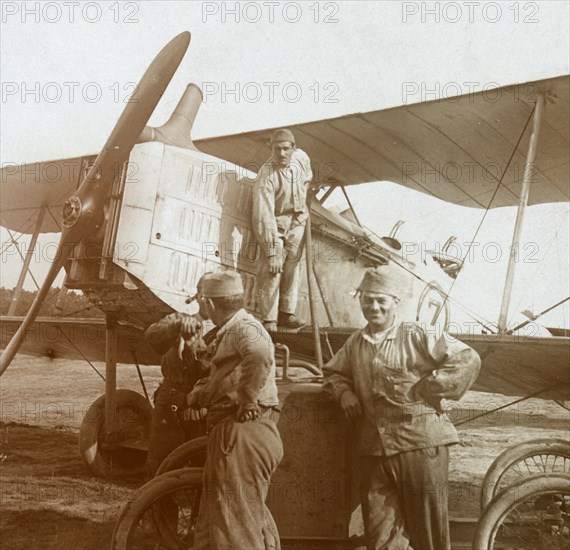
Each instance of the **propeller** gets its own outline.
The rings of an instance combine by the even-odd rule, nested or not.
[[[110,192],[115,176],[137,142],[147,122],[165,91],[186,52],[190,42],[190,32],[183,32],[170,41],[158,54],[145,72],[101,151],[74,195],[67,200],[63,208],[63,225],[61,237],[55,257],[44,281],[32,305],[19,328],[8,344],[0,358],[0,377],[4,372],[20,347],[28,330],[33,322],[55,279],[70,256],[73,249],[83,237],[98,230],[104,220],[104,206]]]

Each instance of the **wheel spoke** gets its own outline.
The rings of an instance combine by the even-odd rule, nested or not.
[[[570,473],[570,442],[560,439],[540,439],[525,442],[510,448],[500,454],[489,469],[484,479],[481,494],[481,509],[483,510],[493,497],[509,487],[534,475],[541,473],[545,474],[556,473]]]
[[[473,548],[490,550],[497,549],[553,550],[570,548],[570,477],[566,474],[551,474],[537,473],[498,495],[485,510],[477,526]]]

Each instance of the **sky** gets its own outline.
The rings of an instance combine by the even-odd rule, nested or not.
[[[565,1],[509,2],[400,2],[396,1],[306,2],[2,2],[2,31],[0,37],[2,99],[0,103],[1,159],[2,164],[54,159],[99,152],[120,113],[131,90],[159,49],[178,33],[187,30],[193,34],[190,49],[149,123],[158,126],[168,118],[187,82],[196,82],[204,90],[204,99],[193,130],[194,139],[326,118],[445,97],[452,94],[561,75],[569,73],[569,3]],[[483,212],[452,206],[384,182],[353,187],[350,194],[364,223],[380,234],[387,234],[396,220],[406,220],[400,236],[405,241],[422,240],[427,248],[454,235],[463,243],[471,239]],[[538,312],[568,294],[568,204],[530,207],[522,237],[530,260],[518,267],[513,311],[530,308]],[[489,242],[500,242],[501,259],[476,258],[457,282],[456,294],[489,318],[496,319],[515,212],[513,208],[491,210],[479,237],[482,247]],[[20,266],[15,254],[1,258],[2,287],[14,287]],[[545,319],[552,324],[570,326],[566,307]],[[40,252],[31,268],[40,281],[48,263]],[[57,240],[57,235],[41,235],[40,249]],[[9,237],[4,229],[0,230],[3,243]],[[380,216],[375,205],[387,205]],[[34,283],[28,279],[25,288],[34,289]]]

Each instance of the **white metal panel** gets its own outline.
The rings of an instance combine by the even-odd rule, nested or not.
[[[131,177],[127,178],[122,204],[114,260],[120,266],[143,281],[156,295],[175,309],[183,311],[187,308],[186,300],[195,294],[197,281],[204,272],[225,269],[239,269],[243,277],[248,307],[255,309],[254,296],[255,272],[259,251],[249,227],[250,190],[244,169],[202,153],[168,146],[154,142],[136,146],[130,158]],[[133,243],[137,244],[135,253],[127,257],[120,243]]]

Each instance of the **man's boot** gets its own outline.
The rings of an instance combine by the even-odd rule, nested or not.
[[[276,321],[263,321],[263,325],[264,327],[269,333],[276,332],[278,328],[278,325]]]
[[[278,317],[278,325],[285,328],[294,329],[298,329],[304,326],[306,324],[302,321],[293,314],[283,312],[279,312]]]

